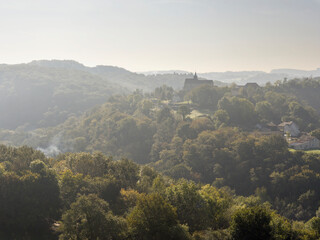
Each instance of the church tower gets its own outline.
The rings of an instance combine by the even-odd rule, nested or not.
[[[185,79],[184,87],[183,90],[185,91],[189,91],[194,88],[204,85],[209,85],[207,86],[212,87],[214,85],[212,80],[199,80],[196,71],[193,77],[194,78],[189,78]]]
[[[196,72],[195,71],[194,78],[192,78],[196,81],[198,81],[198,77]]]

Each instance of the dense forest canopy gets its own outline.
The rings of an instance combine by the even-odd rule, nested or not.
[[[189,91],[176,91],[173,87],[156,83],[153,91],[147,93],[140,89],[131,92],[103,77],[105,73],[120,74],[119,80],[132,73],[119,68],[107,67],[89,68],[74,62],[41,61],[12,67],[5,65],[0,66],[2,108],[12,106],[1,120],[0,141],[7,145],[0,145],[0,237],[12,239],[113,239],[301,239],[318,239],[320,235],[319,201],[320,197],[320,156],[318,151],[294,151],[288,148],[293,137],[285,132],[267,130],[284,122],[294,122],[305,135],[320,138],[320,103],[319,99],[320,79],[305,79],[283,80],[261,86],[251,84],[244,86],[200,86]],[[157,76],[146,77],[135,74],[142,84]],[[15,121],[9,121],[13,116],[18,117]]]
[[[151,91],[155,88],[169,82],[174,88],[182,88],[184,80],[188,74],[173,74],[149,76],[134,73],[121,68],[110,66],[98,66],[93,68],[87,67],[74,61],[57,61],[59,60],[47,61],[34,61],[28,64],[8,65],[4,64],[0,65],[0,112],[2,116],[0,119],[0,128],[15,129],[18,127],[30,130],[36,128],[54,126],[63,122],[71,116],[76,116],[81,114],[93,107],[104,103],[111,95],[127,93],[136,89],[142,89],[146,91]]]
[[[75,61],[42,60],[24,64],[10,65],[0,64],[0,113],[2,113],[0,120],[0,128],[9,129],[24,128],[28,130],[43,127],[55,126],[62,123],[68,118],[72,116],[78,116],[93,107],[104,103],[111,95],[127,93],[140,89],[146,92],[152,92],[155,88],[160,87],[165,84],[176,90],[182,90],[185,78],[191,77],[190,73],[182,72],[178,73],[172,72],[157,74],[146,75],[134,73],[119,67],[109,66],[105,66],[87,67]],[[211,75],[199,74],[205,77],[213,78],[215,86],[226,86],[226,82],[232,81],[241,83],[245,82],[256,81],[260,83],[261,73],[257,72],[245,72],[237,73],[228,72]],[[277,79],[296,76],[284,71],[280,75],[276,75],[267,80],[273,82]],[[301,96],[305,96],[313,90],[308,89],[300,92]],[[316,98],[313,102],[308,103],[313,106],[318,103]],[[296,90],[294,87],[289,91],[292,93]],[[263,85],[268,81],[263,80]]]
[[[12,148],[0,144],[0,238],[5,239],[146,239],[258,239],[318,239],[320,233],[317,206],[318,186],[310,187],[317,183],[316,171],[299,162],[304,161],[315,166],[319,160],[319,156],[295,155],[295,162],[289,171],[273,173],[271,186],[257,188],[254,193],[245,197],[238,195],[229,187],[218,187],[213,184],[203,184],[184,179],[175,180],[160,173],[148,166],[139,165],[127,159],[115,160],[100,153],[65,153],[53,158],[47,158],[40,152],[28,147]],[[305,222],[291,220],[298,217],[292,215],[286,218],[273,209],[281,207],[292,213],[299,209],[299,216],[306,218]],[[310,189],[300,195],[296,202],[286,203],[295,197],[290,195],[294,190],[287,187]],[[251,179],[246,184],[250,187],[252,181],[259,184],[261,174],[250,174]],[[276,202],[272,204],[273,192],[276,188],[279,193]],[[278,147],[279,154],[283,151]],[[282,181],[281,185],[275,181]]]

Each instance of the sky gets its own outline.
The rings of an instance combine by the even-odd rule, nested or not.
[[[119,66],[133,71],[170,70],[182,70],[202,72],[213,72],[255,70],[268,71],[279,68],[291,68],[309,70],[320,68],[320,0],[57,0],[53,1],[41,0],[0,0],[0,63],[14,64],[46,59],[75,60],[88,66],[105,65]]]

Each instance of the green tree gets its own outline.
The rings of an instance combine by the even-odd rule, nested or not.
[[[62,201],[64,209],[68,209],[72,203],[76,200],[77,196],[83,189],[83,188],[87,186],[87,184],[84,179],[82,174],[73,174],[71,170],[67,170],[62,173],[62,174],[60,178],[60,194]]]
[[[239,126],[252,128],[257,121],[257,117],[256,113],[254,109],[254,105],[248,100],[244,98],[232,97],[224,97],[219,101],[218,105],[219,109],[224,110],[227,112],[230,118],[230,123]]]
[[[44,163],[39,160],[31,161],[31,167],[32,173],[29,169],[20,176],[13,172],[3,172],[0,176],[0,232],[6,232],[9,234],[21,234],[21,236],[25,234],[33,234],[37,232],[44,232],[49,231],[49,228],[53,221],[59,217],[60,204],[58,180],[54,172],[48,168]]]
[[[131,212],[128,216],[127,219],[131,235],[133,239],[146,240],[160,240],[167,239],[169,240],[190,239],[190,237],[186,230],[182,226],[178,224],[176,212],[174,208],[158,194],[154,193],[149,195],[143,195],[140,197],[136,206]]]
[[[210,130],[214,130],[214,124],[210,118],[206,117],[200,117],[202,118],[197,118],[193,120],[190,126],[191,130],[195,131],[194,132],[193,135],[196,134],[195,137],[199,134],[204,131]]]
[[[138,188],[140,192],[144,192],[146,193],[150,192],[153,184],[154,179],[159,175],[155,170],[147,166],[143,166],[141,169],[140,174],[140,179],[137,185],[137,189]]]
[[[60,229],[61,233],[60,238],[62,240],[88,240],[86,239],[99,240],[124,239],[125,235],[126,225],[124,219],[114,216],[109,209],[108,203],[103,200],[99,198],[95,195],[92,194],[87,196],[80,196],[77,201],[72,204],[70,209],[63,214]]]
[[[132,161],[125,158],[121,159],[122,160],[112,162],[111,166],[110,164],[109,174],[117,180],[122,188],[133,188],[136,186],[137,182],[139,179],[139,172],[140,168],[137,164]]]
[[[227,111],[219,109],[219,110],[216,111],[213,116],[213,120],[214,122],[215,128],[219,128],[219,127],[227,125],[230,119],[229,115],[228,115]]]
[[[139,108],[143,114],[146,114],[144,115],[149,116],[150,114],[151,109],[152,109],[154,104],[152,103],[153,102],[147,99],[142,100],[139,104]]]
[[[186,101],[187,100],[193,100],[191,101],[199,106],[199,107],[204,108],[208,108],[213,110],[216,109],[219,99],[223,96],[227,89],[225,88],[210,87],[210,86],[203,85],[193,89],[185,96]]]
[[[189,227],[191,232],[198,230],[206,229],[209,225],[208,212],[208,206],[206,201],[202,197],[198,191],[197,186],[192,182],[188,182],[185,180],[181,180],[178,184],[170,186],[166,190],[166,198],[170,204],[176,207],[179,221],[183,224],[187,224]]]
[[[167,85],[162,85],[164,86],[158,87],[156,88],[154,92],[155,97],[162,100],[172,100],[174,93],[174,91],[172,87],[168,87]]]
[[[48,163],[48,160],[42,152],[26,146],[18,147],[18,148],[2,145],[0,145],[0,162],[9,162],[8,169],[6,169],[10,171],[14,171],[17,173],[23,172],[25,170],[29,170],[30,164],[32,161],[36,160],[40,160],[45,163]]]
[[[183,119],[183,121],[185,120],[186,116],[190,114],[191,112],[191,111],[190,107],[186,105],[182,105],[181,107],[180,105],[177,112],[182,115]]]
[[[60,156],[60,158],[64,158],[68,167],[71,171],[75,173],[79,173],[85,175],[89,175],[93,177],[102,176],[107,172],[108,166],[108,165],[111,160],[106,157],[100,152],[96,152],[92,154],[88,153],[68,153],[64,155]]]
[[[209,224],[208,225],[213,229],[223,229],[227,227],[228,227],[230,220],[231,216],[228,213],[229,208],[232,206],[232,197],[226,192],[209,185],[206,185],[201,188],[199,192],[201,196],[206,202],[208,207],[207,208],[207,212],[209,220]]]
[[[312,136],[315,137],[320,140],[320,128],[316,129],[313,131],[311,133]]]
[[[255,107],[255,110],[259,116],[262,120],[271,121],[274,119],[274,114],[272,110],[272,107],[270,103],[266,101],[260,101],[262,102],[258,102]]]
[[[170,109],[171,108],[165,107],[158,112],[157,113],[157,123],[161,123],[166,120],[169,119],[173,119],[173,116]]]
[[[314,230],[316,237],[319,238],[320,236],[320,218],[318,217],[314,217],[308,221],[307,224],[312,228],[310,229]]]
[[[231,225],[231,235],[234,240],[244,240],[242,239],[251,240],[260,240],[258,239],[265,240],[272,239],[272,229],[270,224],[271,220],[271,214],[263,207],[257,206],[253,206],[255,207],[250,207],[241,209],[237,211],[233,217]]]

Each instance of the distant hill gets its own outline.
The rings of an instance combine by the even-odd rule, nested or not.
[[[224,84],[229,84],[234,83],[238,84],[243,85],[249,82],[256,82],[260,85],[264,85],[268,82],[273,83],[278,80],[282,80],[285,78],[289,79],[311,77],[316,77],[320,76],[320,68],[309,71],[293,69],[274,69],[269,73],[261,71],[239,71],[235,72],[231,71],[223,72],[217,72],[197,73],[199,77],[205,78],[206,79],[210,79],[215,81],[215,85],[221,86]],[[179,70],[169,70],[167,71],[154,71],[140,72],[148,76],[155,76],[173,74],[177,75],[186,74],[193,74],[187,71]]]
[[[7,129],[14,129],[18,127],[22,127],[28,130],[34,128],[55,126],[63,122],[71,116],[78,115],[95,106],[103,103],[112,95],[126,93],[139,89],[149,92],[153,91],[155,88],[166,84],[176,89],[182,89],[185,78],[190,77],[192,74],[172,74],[147,76],[131,72],[125,69],[113,66],[104,66],[88,67],[75,61],[69,60],[40,60],[25,64],[10,65],[4,64],[0,65],[0,128]]]
[[[77,70],[89,73],[98,76],[104,80],[106,80],[111,83],[113,83],[128,89],[129,90],[134,90],[138,88],[145,85],[147,80],[145,76],[141,74],[137,74],[129,71],[125,69],[113,66],[105,66],[87,67],[82,64],[72,60],[41,60],[37,61],[33,61],[28,65],[33,65],[50,68],[61,69],[70,69]]]
[[[192,73],[177,70],[167,71],[146,72],[145,74],[131,72],[123,68],[112,66],[104,66],[88,67],[75,61],[69,60],[40,60],[25,64],[10,65],[4,64],[0,65],[0,128],[10,129],[14,129],[19,126],[28,129],[53,126],[63,122],[70,116],[80,114],[89,109],[97,105],[104,103],[111,95],[131,92],[137,89],[141,89],[145,92],[152,92],[155,88],[165,84],[172,87],[176,90],[182,90],[185,79],[192,77]],[[234,82],[240,84],[244,84],[247,82],[256,82],[261,85],[278,80],[289,79],[299,77],[320,76],[320,69],[312,71],[306,71],[286,69],[279,69],[267,73],[259,71],[229,72],[222,72],[198,73],[199,77],[213,80],[216,86],[222,86]]]
[[[75,114],[79,114],[92,107],[104,103],[112,94],[128,92],[119,85],[102,78],[98,76],[82,70],[75,64],[70,68],[49,67],[42,64],[36,64],[34,62],[29,64],[9,65],[0,65],[0,128],[4,128],[13,129],[22,125],[29,129],[45,126],[54,126],[64,121],[70,116]]]
[[[315,69],[317,70],[312,70],[308,71],[306,70],[288,69],[276,69],[271,71],[271,73],[276,74],[286,74],[288,77],[293,78],[312,77],[316,77],[320,76],[320,68]]]
[[[218,72],[200,73],[197,75],[208,79],[212,79],[227,83],[231,83],[244,84],[250,82],[255,82],[260,85],[264,85],[268,82],[273,83],[278,80],[282,80],[285,78],[289,79],[300,78],[304,78],[313,76],[314,77],[320,76],[320,67],[316,70],[308,71],[292,69],[277,69],[273,70],[269,73],[261,71],[250,71],[230,72],[232,71],[224,72]]]
[[[141,74],[148,75],[146,76],[151,75],[156,75],[171,74],[192,74],[192,73],[188,71],[178,70],[165,70],[163,71],[152,71],[138,72]]]
[[[133,91],[137,89],[141,89],[147,92],[153,91],[155,88],[166,84],[178,90],[182,89],[184,82],[185,78],[192,76],[192,73],[178,74],[167,74],[147,75],[131,72],[123,68],[118,67],[114,66],[109,66],[99,65],[95,67],[88,67],[81,64],[72,60],[42,60],[30,62],[30,65],[34,65],[46,67],[51,68],[74,69],[93,74],[107,81],[118,85],[130,91]]]

